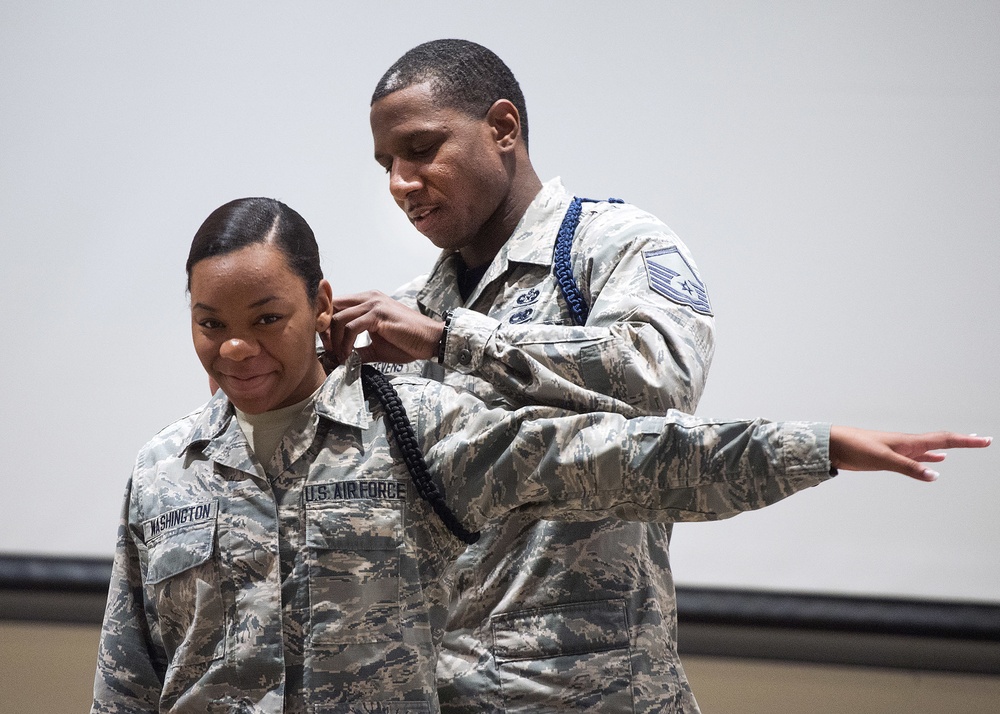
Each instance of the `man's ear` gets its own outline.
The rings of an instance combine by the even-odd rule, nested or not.
[[[487,114],[486,119],[492,129],[494,139],[501,150],[507,151],[512,149],[520,142],[521,136],[520,116],[518,110],[511,101],[504,99],[499,99],[491,106]]]
[[[322,279],[319,284],[317,294],[315,299],[316,315],[316,332],[323,333],[329,330],[333,314],[332,299],[332,287],[326,279]]]

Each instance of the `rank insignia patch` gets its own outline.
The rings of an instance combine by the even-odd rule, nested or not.
[[[676,303],[688,306],[700,313],[707,315],[713,315],[706,288],[695,272],[675,247],[643,252],[649,286],[651,289]]]

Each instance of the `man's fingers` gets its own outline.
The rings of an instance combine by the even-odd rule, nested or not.
[[[373,341],[373,349],[367,353],[376,361],[410,362],[416,359],[429,359],[435,355],[443,326],[441,322],[378,292],[369,292],[341,297],[333,301],[335,310],[331,323],[332,344],[336,354],[341,361],[346,360],[354,348],[354,340],[362,332],[367,330]]]
[[[335,311],[336,311],[367,303],[375,302],[381,299],[391,300],[392,299],[378,291],[367,291],[348,295],[334,296],[331,302]]]
[[[371,345],[354,350],[359,354],[359,355],[362,362],[373,362],[380,361]]]
[[[403,364],[413,361],[411,357],[401,350],[395,348],[390,344],[376,341],[371,345],[354,350],[359,354],[362,362],[382,362],[398,364]]]
[[[341,361],[345,361],[353,349],[358,336],[366,330],[372,335],[378,322],[376,317],[362,307],[355,307],[336,312],[331,322],[331,342],[335,353]]]

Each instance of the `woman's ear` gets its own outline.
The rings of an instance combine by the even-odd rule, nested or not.
[[[328,331],[331,323],[333,313],[332,300],[332,288],[329,282],[325,279],[320,281],[315,301],[316,313],[316,332],[320,333],[324,333]]]

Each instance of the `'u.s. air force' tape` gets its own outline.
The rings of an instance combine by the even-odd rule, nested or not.
[[[674,302],[688,306],[701,314],[712,315],[711,307],[705,286],[692,268],[675,246],[662,249],[643,252],[649,286],[653,290]]]
[[[305,499],[307,503],[331,501],[366,500],[377,499],[406,500],[406,483],[387,480],[353,480],[355,481],[329,482],[305,485]]]

